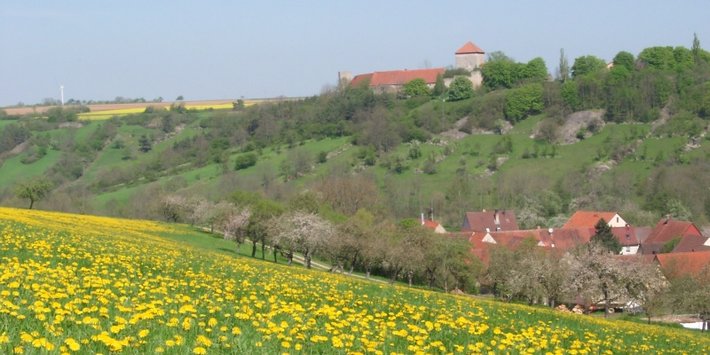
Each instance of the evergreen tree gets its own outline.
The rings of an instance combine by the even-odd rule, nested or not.
[[[696,33],[694,33],[694,37],[691,49],[691,53],[692,52],[695,59],[697,60],[699,58],[700,50],[701,52],[700,42]]]
[[[564,52],[564,49],[560,49],[560,58],[558,70],[558,78],[561,82],[565,82],[569,77],[570,71],[568,60]]]
[[[150,139],[147,135],[143,134],[139,139],[138,144],[139,142],[139,149],[141,152],[146,153],[152,149],[152,143]]]
[[[436,81],[432,91],[432,96],[436,97],[440,97],[441,96],[445,93],[446,89],[442,74],[438,74],[440,75],[437,75]]]
[[[615,254],[619,253],[621,249],[621,244],[613,234],[611,229],[608,225],[601,217],[595,226],[595,234],[592,236],[591,241],[592,243],[596,243],[600,245],[611,252]]]

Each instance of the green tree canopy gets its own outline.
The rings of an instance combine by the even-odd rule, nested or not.
[[[536,57],[528,62],[522,69],[522,75],[520,75],[521,79],[527,81],[537,82],[541,82],[546,80],[548,76],[548,70],[545,63],[543,59],[539,57]]]
[[[613,59],[614,68],[620,66],[625,68],[629,71],[632,71],[634,68],[634,62],[635,60],[634,55],[626,51],[620,51]]]
[[[516,122],[521,120],[532,114],[540,113],[544,107],[543,96],[543,89],[541,84],[537,83],[535,84],[530,84],[508,91],[506,96],[505,115],[508,120],[512,122]]]
[[[419,78],[411,80],[404,85],[403,90],[404,95],[409,97],[426,96],[430,95],[430,91],[424,79]]]
[[[606,64],[603,60],[595,56],[588,55],[576,58],[572,67],[572,75],[574,78],[596,72],[605,68]]]
[[[44,198],[50,192],[52,188],[52,184],[48,180],[44,179],[35,179],[27,182],[21,183],[17,186],[16,193],[17,197],[29,200],[29,209],[32,209],[35,202],[39,200]]]
[[[457,101],[467,99],[474,95],[472,82],[468,78],[461,76],[455,78],[450,85],[448,93],[448,101]]]
[[[639,60],[644,63],[647,67],[655,69],[664,70],[673,69],[675,65],[675,59],[673,51],[673,47],[667,46],[664,47],[658,46],[644,49],[638,56]]]

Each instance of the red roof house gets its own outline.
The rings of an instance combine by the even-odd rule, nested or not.
[[[692,250],[694,246],[700,247],[708,240],[702,236],[699,229],[692,222],[675,220],[669,218],[665,218],[658,222],[651,232],[647,239],[642,243],[640,249],[643,254],[656,254],[661,252],[666,245],[673,245],[670,243],[677,243],[672,251],[688,251]]]
[[[673,278],[681,276],[693,276],[698,275],[707,268],[710,268],[710,251],[700,251],[698,252],[684,252],[661,254],[657,254],[654,258],[667,278]]]
[[[518,230],[518,227],[515,214],[513,211],[500,210],[488,211],[484,210],[480,212],[466,212],[462,227],[462,231],[485,232]]]
[[[436,233],[441,234],[448,233],[445,229],[440,223],[430,219],[423,219],[422,221],[422,225],[426,228],[433,230]]]
[[[423,79],[428,85],[433,86],[438,76],[444,74],[445,68],[433,68],[431,69],[397,70],[387,71],[381,71],[370,73],[357,75],[351,80],[351,85],[356,86],[368,82],[369,87],[385,92],[396,91],[402,86],[415,79]]]
[[[611,227],[624,227],[627,223],[615,212],[589,211],[576,211],[564,225],[562,228],[594,228],[600,219],[603,219]]]

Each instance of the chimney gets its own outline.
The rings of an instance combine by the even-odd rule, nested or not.
[[[549,228],[548,231],[551,241],[551,247],[554,248],[555,248],[555,245],[553,235],[553,228]]]
[[[495,208],[493,217],[494,219],[494,223],[499,229],[500,222],[498,213],[498,209],[496,209]]]
[[[670,222],[671,216],[670,214],[666,214],[664,223],[662,224],[668,224],[669,220]]]
[[[424,225],[425,223],[425,219],[423,211],[421,214],[421,225]]]

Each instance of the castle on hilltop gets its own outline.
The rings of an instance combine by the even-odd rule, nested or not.
[[[433,88],[439,75],[444,76],[446,69],[445,67],[424,69],[380,71],[356,75],[354,78],[350,72],[338,72],[338,81],[340,85],[358,85],[367,81],[370,88],[377,92],[382,93],[386,92],[393,93],[399,92],[404,85],[414,79],[423,79],[431,89]],[[468,77],[473,84],[474,88],[480,87],[482,83],[482,76],[480,70],[485,61],[485,53],[480,47],[469,41],[456,51],[454,57],[454,69],[462,69],[469,73]],[[453,77],[444,77],[444,83],[447,87],[453,79]]]

